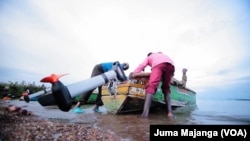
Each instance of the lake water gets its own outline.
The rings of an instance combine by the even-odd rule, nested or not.
[[[173,110],[174,118],[170,119],[166,118],[165,109],[158,109],[150,113],[149,118],[147,119],[138,118],[140,113],[127,114],[119,115],[115,115],[108,113],[104,107],[101,108],[102,113],[97,113],[93,112],[94,105],[84,105],[83,107],[85,111],[84,113],[77,114],[72,111],[66,112],[62,112],[55,106],[42,107],[38,102],[34,101],[27,103],[23,101],[12,101],[3,104],[13,104],[24,108],[30,111],[35,115],[52,120],[59,120],[70,123],[88,125],[100,128],[104,130],[107,130],[124,138],[124,141],[139,141],[143,140],[145,141],[149,140],[149,127],[151,124],[170,125],[250,125],[250,100],[201,100],[197,99],[197,105],[193,107],[188,107],[178,108]]]
[[[246,124],[250,125],[250,100],[198,100],[197,103],[197,108],[193,110],[191,116],[191,120],[197,124]]]

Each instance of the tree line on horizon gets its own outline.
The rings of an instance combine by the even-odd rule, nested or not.
[[[28,89],[30,94],[46,89],[46,86],[44,84],[40,85],[36,85],[34,81],[34,83],[26,83],[25,81],[19,82],[13,82],[9,81],[8,83],[4,82],[0,82],[0,87],[1,93],[0,98],[3,98],[7,93],[8,97],[12,98],[16,99],[14,98],[20,98],[25,91]]]

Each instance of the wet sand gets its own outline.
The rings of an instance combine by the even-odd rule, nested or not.
[[[15,101],[6,102],[0,101],[0,141],[81,141],[85,140],[106,141],[114,141],[125,140],[120,137],[112,133],[107,130],[103,130],[97,127],[94,127],[94,122],[84,123],[79,123],[69,122],[70,119],[66,121],[63,117],[61,118],[56,118],[50,117],[50,113],[49,115],[43,114],[48,117],[46,118],[36,113],[43,111],[40,109],[36,109],[39,111],[33,110],[32,112],[31,107],[19,105],[23,102]],[[20,114],[17,112],[10,112],[6,111],[6,107],[11,104],[12,105],[21,106],[22,109],[26,109],[32,113],[31,115]]]
[[[38,117],[30,116],[31,117],[24,116],[20,116],[14,115],[16,116],[4,115],[6,116],[1,115],[0,124],[1,124],[0,129],[1,130],[0,135],[0,140],[5,141],[56,141],[79,141],[88,140],[105,141],[103,140],[112,141],[117,141],[122,140],[121,138],[115,135],[97,128],[96,128],[89,126],[78,124],[72,124],[66,123],[59,121],[52,121],[40,119]]]

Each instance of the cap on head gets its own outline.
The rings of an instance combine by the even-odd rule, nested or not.
[[[129,64],[125,62],[122,64],[123,70],[127,70],[129,68]]]

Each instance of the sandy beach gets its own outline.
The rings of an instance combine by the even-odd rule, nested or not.
[[[93,126],[84,124],[76,124],[64,122],[63,120],[51,120],[42,118],[33,114],[29,115],[21,114],[17,112],[10,112],[6,111],[7,104],[2,104],[1,102],[0,107],[0,141],[86,141],[114,141],[118,141],[123,139],[105,130],[102,130]]]

